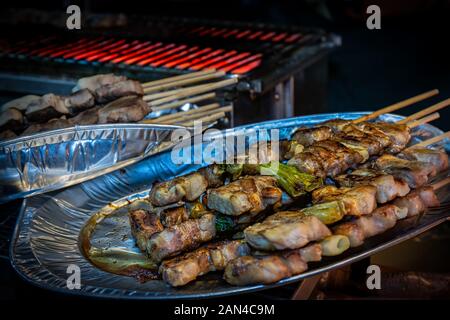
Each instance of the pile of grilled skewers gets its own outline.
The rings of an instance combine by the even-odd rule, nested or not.
[[[232,110],[231,106],[220,107],[219,103],[213,103],[191,110],[163,116],[156,119],[143,119],[151,112],[162,111],[166,112],[171,111],[188,103],[196,103],[200,101],[213,100],[216,96],[215,90],[237,82],[235,78],[209,83],[185,87],[193,83],[199,83],[212,79],[224,76],[226,73],[210,70],[162,79],[141,84],[137,81],[112,74],[101,74],[79,79],[71,94],[66,96],[62,96],[51,93],[42,96],[28,95],[5,103],[0,110],[0,140],[13,138],[19,135],[24,136],[40,132],[70,127],[77,125],[87,125],[113,123],[131,123],[138,122],[147,123],[174,124],[186,126],[192,126],[194,120],[202,120],[208,124],[223,118]]]
[[[320,261],[322,256],[336,256],[351,247],[360,246],[365,239],[381,233],[393,227],[398,220],[417,215],[440,204],[435,191],[450,182],[448,178],[433,185],[427,184],[431,179],[448,168],[448,157],[445,150],[425,148],[447,137],[448,133],[407,148],[411,138],[411,128],[436,118],[434,114],[421,119],[416,118],[437,110],[435,105],[396,123],[366,121],[381,114],[380,112],[355,120],[335,119],[314,127],[297,129],[290,140],[281,143],[281,155],[288,163],[277,163],[277,169],[273,170],[272,152],[269,147],[266,157],[256,164],[251,163],[224,165],[214,163],[195,172],[153,185],[148,198],[149,207],[130,210],[129,216],[132,233],[139,248],[154,262],[159,264],[159,272],[165,282],[173,286],[182,286],[209,272],[224,271],[224,279],[232,285],[267,284],[304,272],[309,261]],[[311,194],[312,204],[299,209],[285,210],[303,194]],[[335,183],[324,185],[325,179]]]

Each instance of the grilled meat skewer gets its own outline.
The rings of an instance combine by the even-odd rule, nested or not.
[[[159,271],[164,281],[175,287],[184,285],[209,272],[224,270],[227,264],[233,259],[250,254],[250,249],[244,240],[234,240],[232,241],[223,241],[206,245],[193,251],[162,262]]]
[[[417,215],[424,212],[427,208],[439,205],[439,201],[436,196],[432,187],[424,187],[412,191],[406,196],[398,198],[391,204],[387,204],[376,209],[372,214],[358,218],[352,221],[346,222],[338,225],[332,229],[334,234],[344,235],[349,238],[351,247],[359,246],[363,243],[365,239],[381,233],[393,227],[398,220],[408,217]]]
[[[268,284],[276,282],[284,278],[299,274],[307,270],[307,262],[314,261],[321,261],[322,251],[320,244],[313,244],[304,248],[282,252],[276,254],[253,256],[245,256],[239,257],[229,262],[226,267],[224,273],[224,279],[229,283],[233,285],[245,285],[259,283]]]

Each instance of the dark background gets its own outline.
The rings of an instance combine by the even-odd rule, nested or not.
[[[103,0],[99,1],[11,1],[1,5],[5,7],[34,8],[63,12],[69,4],[79,3],[83,12],[87,11],[101,13],[117,12],[186,17],[319,27],[342,36],[342,45],[330,55],[327,112],[374,110],[398,101],[435,88],[440,90],[439,98],[433,98],[401,112],[408,114],[450,96],[450,50],[448,44],[450,29],[448,25],[450,9],[450,1],[443,0],[357,1],[329,0],[287,1],[226,0],[202,1],[187,0],[155,1],[142,1],[130,0],[117,2]],[[404,248],[415,248],[416,257],[400,257],[401,253],[397,250],[391,252],[412,270],[449,272],[448,239],[448,224],[433,232],[438,236],[443,234],[447,241],[443,243],[430,236],[412,241]],[[17,277],[10,267],[7,259],[0,259],[0,298],[55,298],[53,294],[28,286]],[[366,7],[372,4],[378,4],[381,8],[381,30],[367,30],[366,25]],[[0,206],[0,224],[8,220],[7,214],[19,208],[20,202]],[[441,118],[434,123],[445,131],[450,129],[449,117],[450,110],[441,112]],[[388,252],[378,259],[385,261],[391,259]],[[11,229],[0,231],[6,233]],[[0,246],[9,245],[3,242]],[[421,240],[423,245],[417,245]]]

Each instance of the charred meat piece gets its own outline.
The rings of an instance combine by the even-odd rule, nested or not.
[[[147,248],[147,243],[151,236],[156,233],[161,232],[164,228],[160,221],[158,215],[154,213],[147,210],[141,209],[129,211],[129,219],[131,228],[131,232],[136,241],[136,243],[141,250],[145,252]]]
[[[72,95],[66,97],[62,97],[65,105],[68,108],[70,115],[74,115],[80,112],[90,108],[94,106],[95,102],[94,97],[90,91],[85,89],[73,93]]]
[[[168,227],[176,225],[181,223],[189,219],[189,213],[186,207],[185,206],[181,206],[181,207],[172,208],[163,210],[160,214],[160,219],[162,224],[166,227]]]
[[[351,124],[352,124],[352,120],[338,119],[333,119],[322,123],[322,126],[326,126],[332,129],[333,132],[336,133],[340,132],[347,126]]]
[[[362,185],[351,188],[337,188],[333,186],[325,186],[315,190],[312,193],[313,203],[316,204],[335,201],[339,202],[343,208],[345,215],[359,216],[369,214],[377,207],[376,194],[377,189],[373,186],[367,185]]]
[[[390,174],[399,179],[403,180],[408,184],[410,188],[417,188],[427,183],[429,178],[434,172],[434,167],[424,162],[416,161],[411,161],[403,159],[398,158],[392,155],[384,154],[375,161],[374,165],[377,169],[381,170],[386,173]]]
[[[126,80],[117,82],[110,84],[104,85],[95,89],[94,94],[95,98],[98,103],[105,103],[116,99],[121,97],[130,96],[141,96],[144,94],[143,89],[141,85],[138,81],[132,80]]]
[[[101,107],[100,106],[96,106],[96,107],[91,108],[81,112],[75,116],[71,118],[68,119],[70,123],[72,126],[79,125],[92,125],[98,123],[99,119],[99,117],[98,112]]]
[[[376,187],[376,197],[377,203],[383,204],[396,198],[397,197],[407,195],[410,189],[406,182],[395,178],[391,175],[382,173],[368,169],[358,169],[349,174],[339,175],[333,179],[338,183],[340,187],[352,187],[366,185],[370,185]]]
[[[22,114],[19,110],[12,108],[10,108],[0,114],[0,131],[13,130],[11,131],[18,132],[23,128],[24,124],[24,118]]]
[[[209,244],[193,251],[162,262],[159,271],[164,281],[175,287],[184,285],[209,272],[223,270],[228,263],[230,261],[241,256],[248,255],[250,250],[245,241],[238,240],[232,241],[225,241]]]
[[[302,247],[312,241],[320,240],[331,234],[330,230],[315,216],[306,216],[300,211],[282,211],[266,218],[262,223],[257,223],[249,227],[244,230],[245,239],[251,247],[261,250],[273,250],[294,249]]]
[[[352,148],[350,148],[341,143],[337,141],[329,140],[325,140],[316,143],[315,145],[326,149],[331,152],[333,152],[338,159],[343,163],[340,172],[342,172],[355,165],[363,161],[364,159],[359,152],[356,151]]]
[[[352,131],[348,131],[336,134],[334,138],[335,140],[345,144],[348,148],[351,145],[358,148],[367,150],[368,155],[371,156],[380,154],[384,149],[383,145],[378,141],[376,137],[372,137],[372,136],[359,130],[354,130]]]
[[[70,127],[72,126],[72,122],[70,120],[63,118],[57,119],[59,118],[55,119],[51,119],[46,123],[38,123],[30,125],[21,135],[23,136],[32,134],[45,131],[61,129],[65,128]]]
[[[398,157],[412,161],[419,161],[428,163],[436,169],[432,173],[433,176],[438,173],[448,169],[449,163],[448,155],[445,151],[441,150],[432,149],[416,147],[414,148],[408,149],[399,154]]]
[[[98,124],[114,123],[118,123],[137,122],[143,119],[151,110],[150,106],[139,97],[135,96],[127,96],[118,99],[107,104],[103,107],[98,110]]]
[[[243,256],[235,259],[229,262],[225,269],[224,278],[227,282],[233,285],[264,284],[274,283],[282,279],[299,274],[307,270],[307,262],[312,261],[320,261],[321,257],[321,246],[318,244],[314,244],[301,249],[287,251],[274,254],[254,256]]]
[[[327,126],[316,126],[318,127],[306,128],[300,128],[295,131],[291,139],[306,147],[313,144],[316,142],[326,140],[331,138],[333,133],[331,128]]]
[[[201,244],[209,241],[214,238],[216,234],[215,221],[215,216],[212,214],[206,214],[197,219],[190,219],[181,223],[165,229],[160,232],[153,234],[149,240],[147,241],[146,252],[152,261],[159,262],[165,258],[174,256],[184,251],[195,249]]]
[[[163,206],[183,200],[194,201],[202,194],[205,192],[208,186],[208,180],[203,175],[198,172],[194,172],[185,176],[175,178],[175,179],[154,185],[150,194],[150,202],[156,206]]]
[[[108,85],[127,80],[127,78],[123,76],[116,76],[113,74],[100,74],[98,75],[81,78],[78,81],[76,86],[72,89],[72,93],[83,89],[87,89],[93,92],[97,89],[103,86]]]
[[[36,122],[43,123],[49,120],[59,117],[63,115],[69,115],[70,111],[64,103],[64,99],[60,96],[55,95],[50,93],[43,96],[39,99],[29,104],[25,112],[26,119],[31,122]]]
[[[326,168],[324,166],[322,159],[319,154],[315,154],[309,151],[305,151],[295,155],[289,160],[287,164],[293,166],[301,172],[306,173],[317,176],[322,178],[326,177],[327,173]]]
[[[403,124],[392,123],[382,122],[377,122],[375,123],[366,123],[366,125],[372,126],[379,129],[383,133],[388,136],[391,142],[389,147],[387,148],[387,152],[392,153],[397,153],[404,149],[410,140],[411,139],[410,130],[408,126]]]
[[[28,105],[39,100],[41,96],[33,95],[28,95],[21,97],[7,102],[7,103],[3,104],[0,110],[2,112],[12,108],[16,109],[22,112],[23,112],[27,109]]]
[[[405,196],[397,199],[392,203],[400,208],[406,209],[408,217],[417,215],[425,212],[427,208],[431,207],[435,207],[441,205],[432,187],[422,187],[422,188],[414,190]]]
[[[384,149],[390,146],[391,144],[391,139],[383,132],[377,127],[373,126],[366,122],[362,122],[364,123],[356,124],[358,125],[351,124],[343,128],[343,132],[350,135],[357,134],[357,130],[364,133],[371,138],[376,140],[380,144],[382,149]]]
[[[400,208],[394,205],[389,204],[378,208],[370,215],[362,216],[352,221],[341,223],[332,229],[334,234],[347,236],[349,238],[351,247],[362,245],[365,239],[381,233],[393,227],[399,219],[406,217],[406,210]]]
[[[275,178],[268,176],[248,176],[232,182],[224,186],[214,189],[207,190],[207,207],[227,215],[237,216],[246,213],[256,214],[266,209],[269,205],[273,205],[277,203],[281,200],[282,190],[276,187],[277,183]]]

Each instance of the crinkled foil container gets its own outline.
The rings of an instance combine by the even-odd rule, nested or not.
[[[229,285],[221,279],[221,273],[210,273],[183,287],[173,288],[160,280],[152,280],[141,284],[133,278],[114,274],[99,269],[90,263],[83,254],[80,245],[80,231],[92,215],[99,212],[106,213],[114,211],[115,216],[100,226],[90,243],[99,247],[119,247],[138,252],[131,236],[126,214],[129,203],[146,197],[153,182],[167,179],[196,170],[202,165],[174,165],[171,160],[169,150],[146,158],[114,172],[107,173],[85,182],[63,189],[25,199],[18,220],[11,245],[10,252],[13,267],[25,280],[40,287],[60,292],[85,296],[130,299],[157,299],[204,298],[238,294],[275,287],[298,281],[349,264],[413,237],[449,219],[449,212],[444,208],[430,211],[425,215],[400,221],[395,227],[380,235],[368,239],[362,246],[351,249],[336,257],[325,257],[321,262],[309,264],[309,270],[302,274],[291,277],[271,285],[254,285],[238,287]],[[300,126],[307,126],[338,117],[352,119],[360,116],[364,113],[343,113],[308,116],[267,122],[250,125],[244,128],[265,129],[279,129],[280,139],[289,137],[293,130]],[[67,268],[71,263],[79,266],[81,273],[81,288],[70,290],[67,286],[68,273]],[[424,125],[414,130],[415,142],[443,133],[432,125]],[[155,133],[144,128],[124,126],[124,131],[129,138],[143,138]],[[439,198],[444,202],[450,200],[450,191],[440,189]],[[102,140],[89,140],[87,135],[84,144],[97,146]],[[400,120],[400,116],[386,115],[381,118],[388,121]],[[112,127],[109,133],[112,137],[118,135]],[[241,128],[224,132],[233,135]],[[450,145],[446,140],[447,151]],[[107,142],[108,148],[112,148],[111,144]]]
[[[79,126],[36,134],[30,137],[24,137],[2,142],[0,142],[0,202],[6,202],[18,198],[44,193],[73,185],[107,173],[136,162],[151,155],[164,151],[173,146],[170,138],[172,131],[181,127],[177,126],[138,124],[116,124],[108,125]]]

